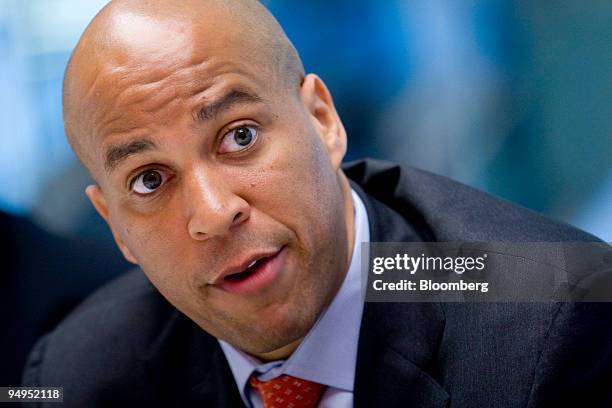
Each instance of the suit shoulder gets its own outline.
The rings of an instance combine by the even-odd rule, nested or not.
[[[406,218],[418,223],[420,228],[429,230],[436,241],[565,241],[601,242],[597,237],[565,223],[551,219],[536,212],[448,178],[425,171],[384,161],[368,159],[344,165],[345,173],[368,194],[397,212]]]
[[[119,384],[123,387],[138,387],[137,378],[141,378],[143,355],[176,311],[157,291],[148,281],[139,269],[122,275],[99,289],[90,296],[61,322],[58,326],[39,341],[28,358],[23,377],[24,384],[33,386],[58,385],[63,386],[75,396],[103,395],[103,392],[93,391],[114,387]]]
[[[125,305],[125,303],[137,302],[154,302],[161,298],[160,294],[150,282],[138,267],[119,276],[100,287],[87,297],[69,316],[71,318],[80,314],[86,313],[91,309],[110,307],[119,308]]]

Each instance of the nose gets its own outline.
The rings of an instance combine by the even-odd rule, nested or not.
[[[203,170],[198,170],[188,177],[185,183],[185,194],[184,198],[188,213],[188,222],[187,226],[188,232],[193,239],[201,241],[217,236],[226,234],[234,227],[246,221],[250,215],[250,205],[244,199],[233,192],[232,184],[218,176],[207,173]]]

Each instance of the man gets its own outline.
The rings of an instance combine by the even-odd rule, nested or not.
[[[611,374],[610,309],[604,305],[556,304],[515,304],[363,303],[360,291],[360,242],[377,241],[496,240],[501,241],[592,240],[596,238],[436,176],[369,160],[341,168],[347,138],[326,86],[315,74],[305,75],[298,55],[276,21],[258,2],[209,0],[167,1],[113,1],[91,22],[74,51],[64,79],[65,128],[72,146],[97,183],[85,192],[107,222],[124,257],[142,268],[102,288],[34,348],[24,375],[24,384],[64,386],[64,403],[73,406],[104,406],[118,403],[147,406],[424,406],[539,406],[591,397],[596,405],[611,401],[604,379]]]

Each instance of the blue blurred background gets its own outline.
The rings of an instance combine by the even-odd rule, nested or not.
[[[328,83],[349,134],[348,160],[365,156],[393,160],[443,174],[587,230],[610,242],[612,237],[612,5],[609,0],[543,2],[522,0],[331,0],[290,1],[264,1],[275,14],[302,55],[307,71],[316,72]],[[105,226],[83,194],[90,178],[72,153],[64,137],[61,113],[61,80],[69,54],[89,20],[107,2],[99,0],[0,0],[0,211],[7,220],[1,234],[7,246],[27,246],[13,268],[39,273],[34,277],[0,275],[3,288],[29,287],[34,303],[19,297],[23,313],[35,314],[56,300],[41,301],[52,285],[72,286],[83,294],[127,266],[120,257]],[[48,261],[61,252],[72,267],[59,271],[62,260]],[[65,243],[50,254],[45,238]],[[32,328],[30,338],[24,335],[23,348],[28,348],[40,328]],[[40,280],[41,265],[45,265],[49,281]],[[40,325],[42,317],[21,324]],[[13,377],[0,377],[2,386]],[[32,256],[41,258],[32,267]]]
[[[578,226],[612,242],[612,4],[609,0],[542,2],[515,0],[425,0],[403,1],[347,0],[302,2],[273,0],[267,2],[301,53],[307,70],[319,73],[329,85],[349,133],[349,158],[372,156],[406,163],[452,177]],[[82,192],[89,180],[64,139],[61,114],[61,79],[69,54],[88,21],[106,2],[98,0],[0,0],[0,121],[3,125],[0,140],[0,209],[33,218],[38,225],[59,235],[109,238]]]

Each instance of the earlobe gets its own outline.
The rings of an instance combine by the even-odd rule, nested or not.
[[[101,189],[98,185],[90,185],[85,190],[86,194],[94,207],[99,214],[107,223],[111,231],[117,245],[126,259],[133,264],[137,264],[136,260],[129,249],[124,243],[120,236],[114,227],[109,212],[106,200]]]
[[[101,217],[110,225],[108,213],[108,208],[106,204],[106,201],[100,188],[98,185],[90,185],[85,190],[86,194],[94,207]]]
[[[336,110],[330,93],[323,81],[316,74],[308,74],[304,79],[301,86],[301,98],[314,123],[315,128],[327,150],[333,167],[339,169],[345,154],[347,142],[345,129]]]

